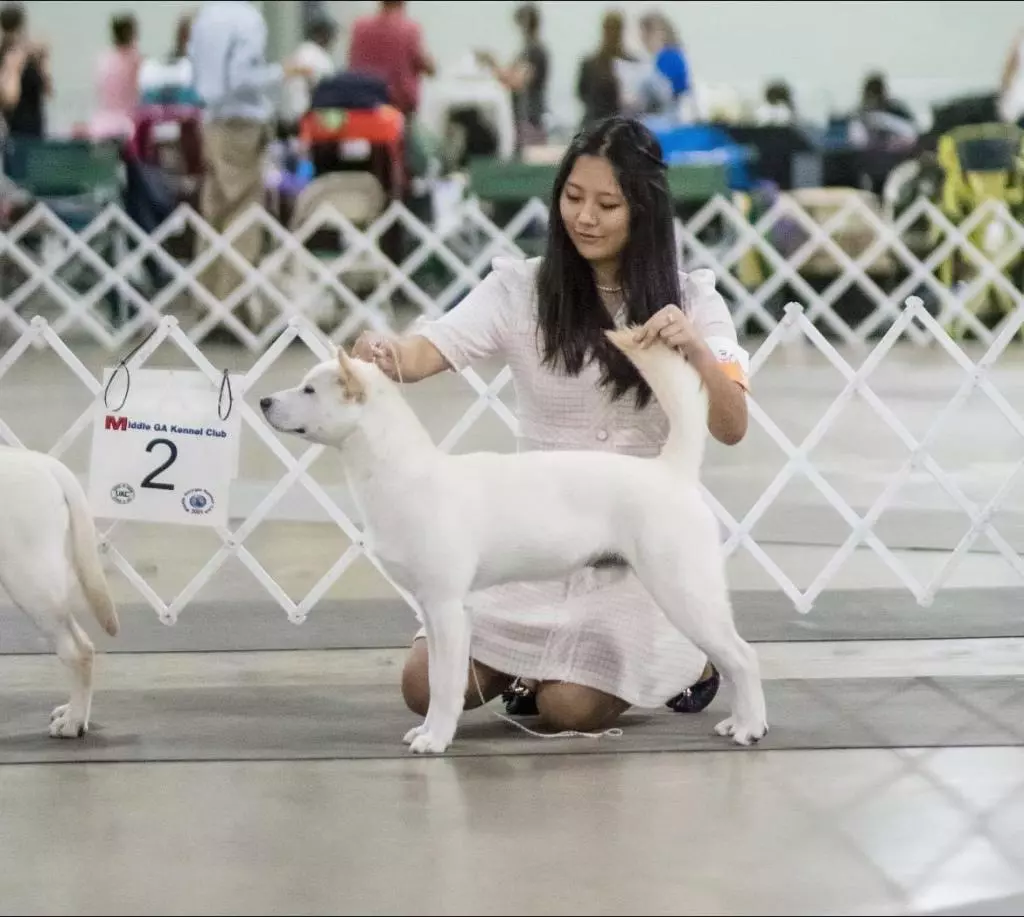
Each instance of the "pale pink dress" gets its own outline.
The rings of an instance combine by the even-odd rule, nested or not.
[[[467,604],[472,618],[472,657],[500,671],[525,678],[582,684],[618,697],[637,707],[657,707],[700,678],[706,658],[669,623],[633,574],[620,568],[584,571],[564,580],[509,584],[474,593]],[[542,365],[538,345],[534,283],[540,259],[497,258],[490,274],[448,314],[416,327],[459,372],[473,362],[494,357],[508,362],[512,373],[520,428],[519,449],[594,449],[648,456],[657,455],[667,436],[667,419],[655,401],[639,412],[629,395],[614,403],[599,385],[599,369],[590,365],[577,378],[556,374]],[[700,270],[680,278],[693,322],[731,374],[745,384],[748,359],[739,344],[728,307],[716,290],[712,271]]]

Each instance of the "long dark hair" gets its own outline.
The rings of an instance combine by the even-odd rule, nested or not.
[[[602,18],[602,37],[597,51],[593,59],[593,66],[595,70],[603,79],[615,81],[615,61],[622,59],[629,59],[624,43],[625,18],[619,11],[610,11]]]
[[[560,213],[560,196],[574,165],[580,155],[597,155],[609,160],[630,210],[628,239],[620,256],[620,280],[628,323],[640,325],[669,303],[686,308],[682,300],[675,243],[672,201],[660,144],[648,129],[634,119],[614,115],[583,130],[574,138],[559,167],[553,185],[546,250],[537,277],[538,318],[544,364],[575,376],[593,360],[601,366],[601,386],[610,386],[615,400],[634,391],[637,407],[645,407],[651,396],[650,389],[630,362],[608,342],[603,332],[613,326],[612,318],[601,301],[593,272],[570,238]]]
[[[610,60],[626,57],[624,42],[625,21],[623,15],[617,11],[610,11],[602,18],[602,37],[597,53],[598,57]]]

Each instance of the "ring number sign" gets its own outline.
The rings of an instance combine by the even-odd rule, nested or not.
[[[220,386],[198,371],[160,370],[133,370],[125,398],[123,372],[110,384],[114,369],[105,370],[104,385],[110,387],[114,404],[125,399],[116,412],[101,404],[94,420],[89,482],[89,500],[96,515],[101,518],[222,527],[228,523],[230,487],[237,471],[242,412],[233,404],[223,420],[224,403]],[[241,381],[231,379],[235,391],[241,391]]]

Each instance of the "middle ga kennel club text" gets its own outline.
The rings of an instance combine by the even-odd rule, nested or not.
[[[121,431],[127,431],[132,430],[158,432],[189,436],[204,437],[226,438],[229,434],[224,430],[209,427],[205,428],[197,428],[181,426],[173,424],[155,423],[151,424],[138,421],[130,421],[127,416],[105,415],[104,430]]]

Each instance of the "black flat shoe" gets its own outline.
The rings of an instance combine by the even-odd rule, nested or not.
[[[695,713],[703,711],[710,704],[717,694],[720,686],[720,676],[714,666],[710,666],[711,670],[711,675],[681,692],[666,702],[667,707],[677,713]]]
[[[509,690],[503,692],[502,699],[505,705],[506,714],[510,716],[539,716],[539,710],[537,705],[535,693],[521,684],[517,680]]]

